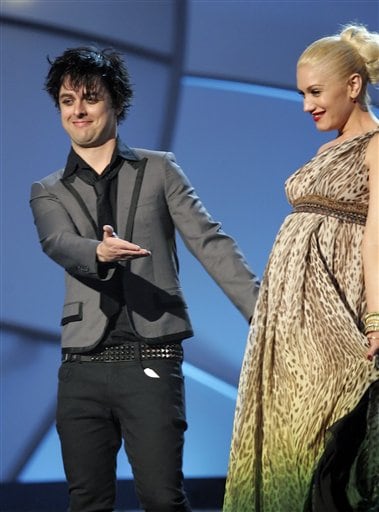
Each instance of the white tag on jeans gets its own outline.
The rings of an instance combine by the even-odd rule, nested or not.
[[[144,371],[144,373],[148,376],[152,378],[160,378],[159,376],[153,369],[149,368],[145,368]]]

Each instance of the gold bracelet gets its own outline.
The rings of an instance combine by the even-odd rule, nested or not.
[[[364,333],[366,334],[372,331],[376,331],[379,330],[379,312],[373,311],[375,312],[368,312],[364,317]]]
[[[367,327],[369,325],[378,325],[379,323],[379,319],[377,320],[371,319],[366,322],[365,323],[365,327]]]
[[[379,325],[379,317],[378,319],[374,318],[370,318],[364,322],[364,327],[367,328],[368,326],[375,325]]]
[[[365,324],[371,321],[379,321],[379,312],[370,312],[372,313],[367,313],[364,317],[364,322]]]
[[[379,331],[379,322],[374,322],[376,323],[372,323],[365,325],[364,333],[367,334],[370,332],[377,331]]]

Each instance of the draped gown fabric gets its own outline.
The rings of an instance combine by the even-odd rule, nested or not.
[[[368,185],[368,170],[364,162],[367,145],[377,129],[330,147],[314,157],[286,181],[286,194],[292,206],[301,203],[303,198],[311,198],[320,208],[308,211],[295,211],[287,216],[276,238],[265,272],[258,301],[250,329],[240,379],[223,512],[303,512],[315,466],[323,451],[327,429],[353,409],[371,384],[379,378],[379,373],[374,364],[366,359],[367,341],[362,331],[361,320],[366,311],[361,248],[364,225],[328,212],[333,205],[359,212],[367,212],[369,194]]]

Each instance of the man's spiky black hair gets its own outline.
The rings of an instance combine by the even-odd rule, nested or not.
[[[118,122],[122,121],[125,117],[127,112],[130,107],[133,94],[128,71],[120,54],[112,49],[105,49],[101,50],[94,46],[84,46],[80,47],[67,49],[63,54],[52,61],[48,58],[51,67],[47,75],[45,82],[45,89],[53,99],[59,109],[59,92],[62,85],[67,79],[71,87],[76,90],[83,86],[87,91],[91,91],[98,87],[99,82],[105,86],[112,99],[112,104],[114,109],[119,112],[118,117]]]

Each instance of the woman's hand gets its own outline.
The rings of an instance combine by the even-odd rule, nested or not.
[[[374,331],[367,334],[367,338],[369,342],[370,347],[367,353],[367,358],[371,361],[373,360],[375,356],[379,357],[379,331]]]

